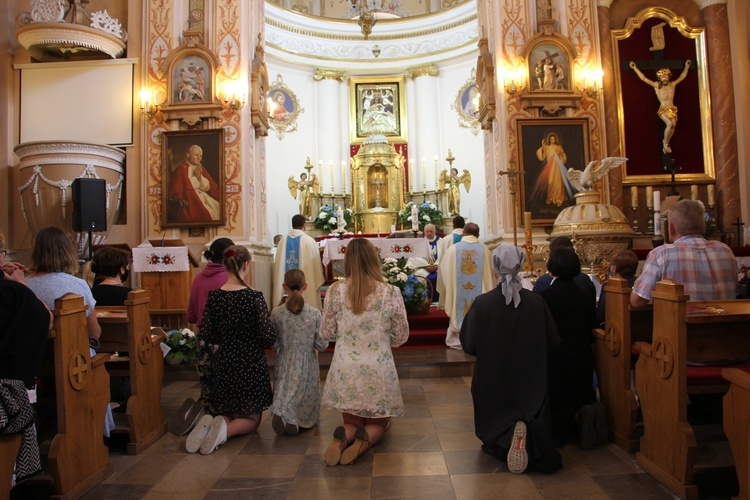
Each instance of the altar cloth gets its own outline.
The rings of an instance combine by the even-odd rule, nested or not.
[[[409,258],[419,257],[427,259],[430,256],[429,245],[425,238],[365,238],[369,241],[378,249],[382,259],[391,257],[396,258],[404,257]],[[322,260],[324,265],[328,265],[332,260],[340,260],[344,259],[346,246],[353,240],[351,238],[342,240],[334,239],[325,240],[325,246]]]

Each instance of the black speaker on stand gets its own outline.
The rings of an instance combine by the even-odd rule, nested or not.
[[[72,184],[73,211],[72,218],[72,227],[75,232],[88,232],[89,260],[92,258],[92,232],[99,232],[106,231],[107,227],[106,198],[107,198],[106,187],[106,181],[103,179],[85,178],[76,178]]]

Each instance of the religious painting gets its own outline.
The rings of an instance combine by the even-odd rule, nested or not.
[[[189,54],[184,57],[175,63],[171,69],[171,81],[170,104],[198,103],[212,102],[212,93],[213,77],[210,64],[201,56],[197,54]]]
[[[516,121],[517,132],[518,156],[522,171],[521,194],[521,205],[524,211],[531,212],[533,223],[537,225],[551,225],[559,213],[565,208],[575,205],[576,190],[567,177],[567,170],[571,168],[583,171],[589,160],[590,152],[588,119],[520,119]]]
[[[274,129],[279,140],[283,139],[286,133],[292,132],[297,130],[297,117],[305,110],[300,107],[296,94],[283,82],[282,74],[278,74],[275,82],[271,84],[268,90],[267,104],[266,108],[268,111],[270,128]]]
[[[162,227],[190,227],[221,226],[225,224],[224,134],[224,129],[208,129],[204,130],[170,131],[162,133],[162,215],[161,219]]]
[[[480,128],[479,121],[477,117],[479,113],[479,91],[476,81],[476,68],[472,68],[471,75],[459,89],[451,107],[458,113],[459,126],[465,128],[470,128],[473,134],[477,135]]]
[[[352,144],[360,144],[367,138],[374,135],[382,135],[395,142],[403,142],[407,141],[406,132],[406,113],[404,76],[400,77],[384,77],[350,78],[350,138]]]
[[[614,55],[615,80],[618,87],[620,139],[621,155],[630,158],[623,168],[623,184],[653,184],[670,181],[674,169],[676,182],[693,183],[714,180],[714,166],[711,109],[704,28],[692,28],[680,17],[666,8],[650,7],[629,18],[624,28],[612,32]]]
[[[529,85],[527,89],[531,92],[547,92],[572,91],[571,82],[571,62],[565,49],[559,44],[549,40],[536,44],[531,50],[528,57],[528,79]]]
[[[268,131],[267,91],[269,90],[269,79],[267,69],[265,62],[264,48],[260,44],[256,46],[254,57],[251,66],[251,120],[257,136],[268,136]]]

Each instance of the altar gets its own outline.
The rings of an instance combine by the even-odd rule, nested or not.
[[[425,238],[390,238],[364,237],[369,241],[377,248],[382,259],[389,258],[398,258],[402,257],[411,258],[423,258],[428,259],[430,255],[429,244]],[[323,249],[322,261],[325,267],[334,260],[343,260],[346,252],[346,247],[352,238],[340,239],[331,239],[323,239],[318,243]]]

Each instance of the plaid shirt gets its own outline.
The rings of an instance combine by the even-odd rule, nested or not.
[[[636,281],[633,288],[635,294],[647,300],[651,300],[651,292],[658,281],[670,279],[682,284],[690,300],[719,300],[736,299],[738,290],[738,268],[736,259],[730,248],[721,242],[707,240],[698,234],[679,237],[673,244],[668,244],[655,248],[649,252],[641,274]]]

